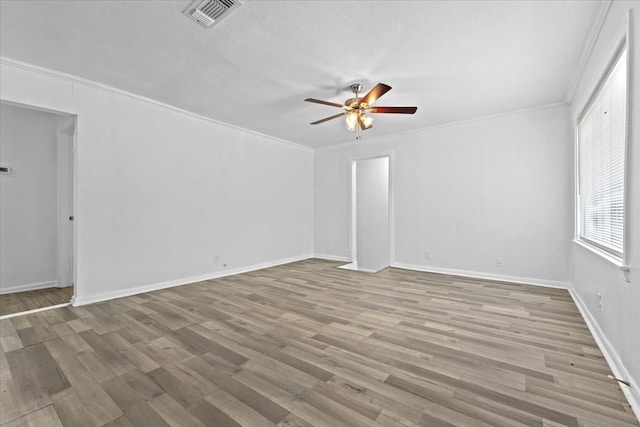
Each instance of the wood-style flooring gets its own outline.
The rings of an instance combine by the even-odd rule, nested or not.
[[[66,287],[62,288],[49,288],[37,290],[20,292],[0,295],[0,316],[10,314],[22,312],[40,308],[48,307],[56,305],[70,302],[73,295],[73,287]]]
[[[477,280],[395,269],[369,274],[334,268],[341,263],[309,260],[253,272],[80,307],[69,307],[0,321],[0,376],[1,384],[0,425],[5,426],[199,426],[365,427],[448,426],[605,426],[609,427],[638,425],[617,383],[606,377],[611,372],[566,290]]]

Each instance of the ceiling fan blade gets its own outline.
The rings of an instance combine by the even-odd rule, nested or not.
[[[311,123],[309,124],[315,125],[326,122],[327,121],[343,116],[346,114],[347,114],[347,112],[343,112],[338,114],[337,114]]]
[[[378,83],[375,87],[370,90],[362,99],[360,103],[365,103],[370,106],[376,100],[390,90],[391,90],[391,87],[387,85],[382,83]]]
[[[413,114],[417,111],[417,107],[385,107],[379,106],[381,107],[375,106],[368,111],[371,113],[382,113],[405,114]]]
[[[341,108],[344,106],[341,104],[326,101],[310,98],[306,98],[305,101],[315,103],[326,105],[333,106]]]

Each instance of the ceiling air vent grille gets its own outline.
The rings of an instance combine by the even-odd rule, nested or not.
[[[217,24],[240,6],[241,4],[239,0],[196,0],[184,11],[185,15],[196,21],[206,28],[209,28]]]

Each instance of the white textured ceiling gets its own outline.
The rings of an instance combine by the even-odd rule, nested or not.
[[[243,6],[215,27],[206,30],[181,13],[191,1],[0,1],[0,56],[72,74],[172,105],[217,120],[315,148],[352,140],[354,134],[346,130],[342,118],[312,127],[309,122],[341,112],[337,108],[303,102],[308,96],[340,103],[351,96],[347,84],[358,81],[365,83],[365,91],[379,81],[394,87],[376,105],[419,106],[416,115],[376,115],[373,129],[364,132],[364,140],[467,119],[566,101],[577,74],[583,51],[604,6],[600,1],[304,1],[242,0]]]

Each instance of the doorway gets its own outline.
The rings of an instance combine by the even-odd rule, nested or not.
[[[0,146],[0,318],[10,317],[20,313],[38,311],[49,308],[68,305],[74,292],[74,225],[73,220],[74,152],[76,128],[76,116],[2,101],[0,116],[1,125]]]
[[[351,187],[350,196],[350,242],[352,263],[342,267],[348,269],[367,272],[377,272],[389,266],[391,259],[391,228],[390,165],[391,155],[382,155],[380,156],[354,159],[350,159]]]

